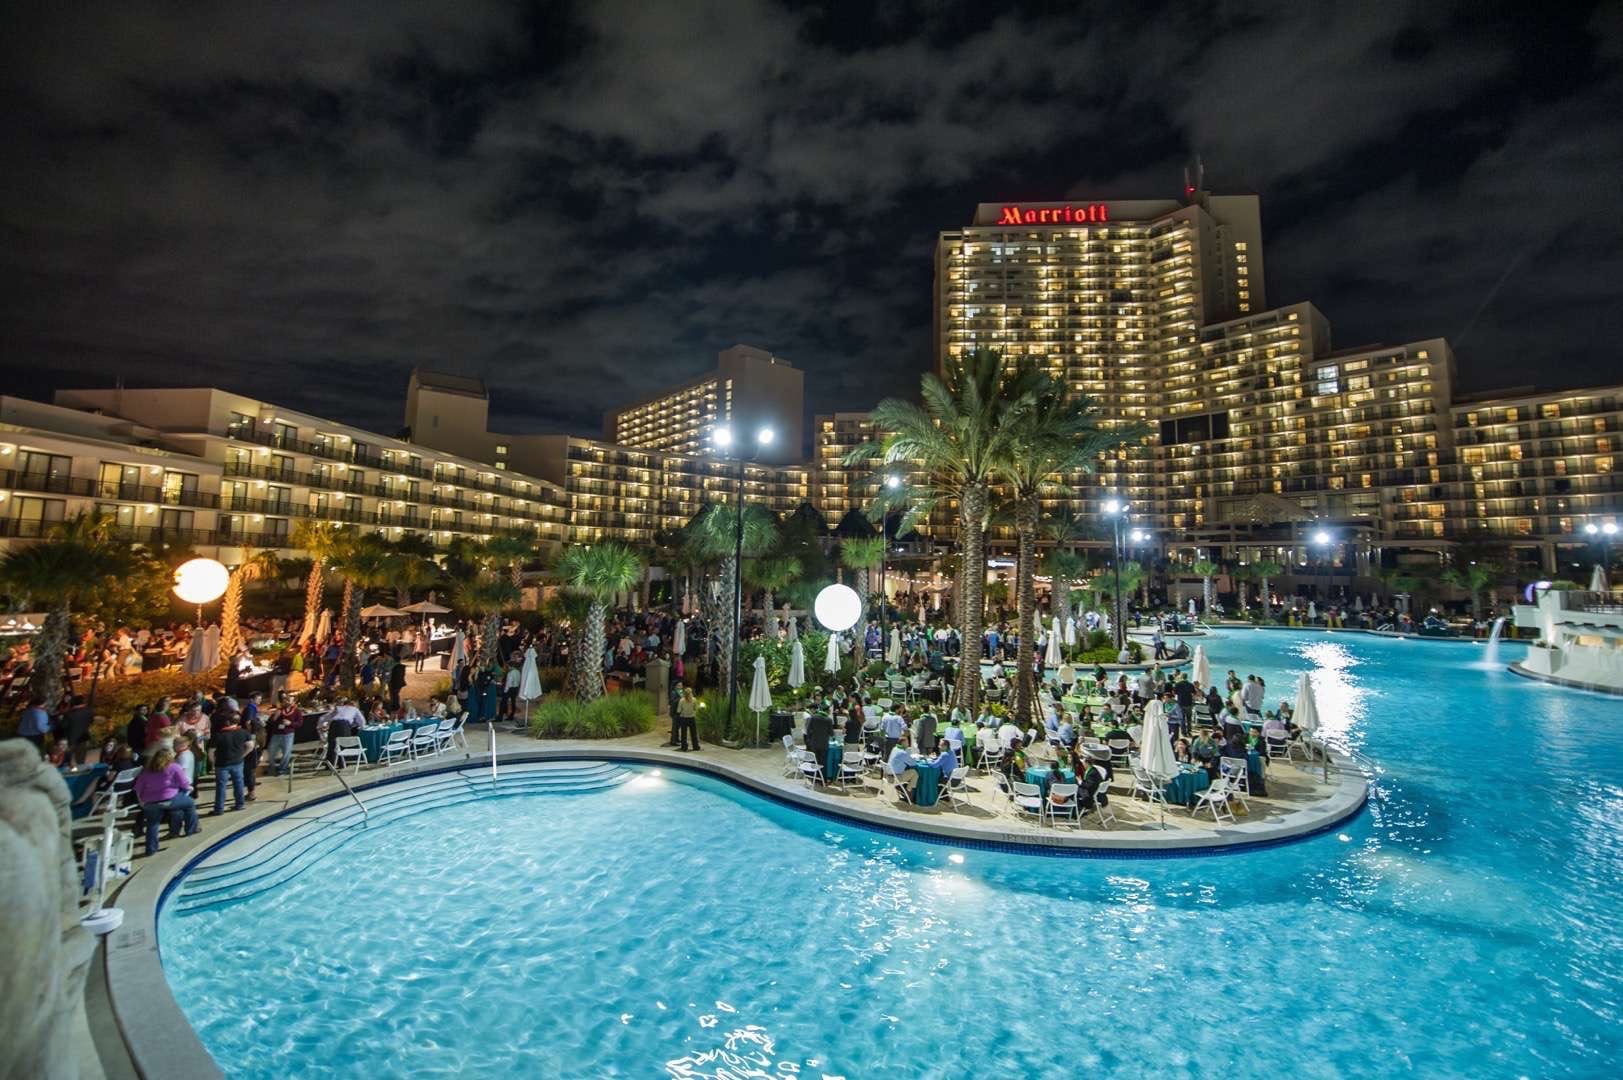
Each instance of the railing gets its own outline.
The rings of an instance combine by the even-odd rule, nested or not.
[[[215,507],[219,496],[190,489],[169,490],[161,486],[103,480],[91,477],[54,475],[16,470],[2,470],[0,474],[0,486],[14,490],[79,496],[105,500],[133,501],[174,506]]]
[[[341,772],[331,761],[324,758],[322,763],[338,780],[350,797],[360,809],[363,815],[363,819],[369,819],[369,812],[364,803],[350,785]]]

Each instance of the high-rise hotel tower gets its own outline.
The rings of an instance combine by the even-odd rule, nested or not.
[[[1144,443],[1101,461],[1093,475],[1073,477],[1070,510],[1095,514],[1106,497],[1127,498],[1140,519],[1158,528],[1197,532],[1284,519],[1285,514],[1392,520],[1401,485],[1434,483],[1451,431],[1447,414],[1453,361],[1445,341],[1332,353],[1328,322],[1310,303],[1269,309],[1264,278],[1259,201],[1255,196],[1217,196],[1189,187],[1183,200],[980,204],[970,226],[941,233],[935,263],[935,333],[938,364],[981,347],[1036,359],[1076,391],[1098,401],[1107,422],[1144,421],[1153,433]]]

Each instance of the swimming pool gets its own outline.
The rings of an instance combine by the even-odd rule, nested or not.
[[[1596,1076],[1619,1058],[1623,781],[1619,703],[1471,667],[1477,647],[1365,637],[1236,630],[1208,642],[1214,671],[1262,672],[1272,704],[1311,668],[1328,727],[1381,766],[1369,810],[1337,833],[1236,856],[1106,860],[1008,854],[907,840],[817,818],[696,774],[583,765],[563,787],[498,799],[449,799],[431,812],[355,830],[283,880],[267,875],[244,900],[182,882],[159,915],[163,963],[177,1000],[226,1074],[243,1077],[456,1074],[466,1076],[1051,1076],[1100,1072],[1251,1075]]]

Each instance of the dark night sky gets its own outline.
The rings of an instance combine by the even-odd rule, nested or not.
[[[0,182],[0,390],[43,397],[60,385],[220,385],[384,431],[398,427],[407,371],[417,364],[486,377],[498,424],[513,430],[597,430],[603,408],[710,366],[715,350],[738,341],[767,346],[806,370],[810,408],[867,408],[883,395],[912,392],[929,361],[931,259],[937,231],[964,223],[978,200],[1175,196],[1189,152],[1202,153],[1211,189],[1262,195],[1269,301],[1313,300],[1331,319],[1339,346],[1444,335],[1455,341],[1465,388],[1623,381],[1623,5],[1347,4],[1120,5],[941,3],[597,2],[557,6],[452,0],[207,4],[83,1],[9,4],[0,20],[0,103],[6,160]]]

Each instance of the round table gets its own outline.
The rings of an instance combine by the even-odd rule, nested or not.
[[[920,807],[934,806],[938,802],[941,777],[940,769],[932,764],[920,761],[915,763],[918,779],[913,794],[914,803]]]
[[[1025,779],[1027,783],[1036,785],[1041,788],[1042,794],[1046,797],[1053,779],[1053,768],[1049,766],[1029,766],[1025,772]],[[1069,768],[1061,768],[1060,772],[1063,783],[1075,783],[1075,772]]]
[[[70,792],[70,807],[73,818],[80,818],[89,813],[90,801],[79,802],[108,771],[108,766],[102,762],[72,770],[64,768],[59,771]]]

